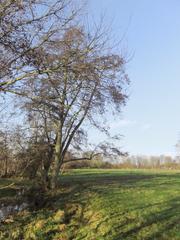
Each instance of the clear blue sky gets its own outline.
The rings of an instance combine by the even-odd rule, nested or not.
[[[89,0],[88,9],[97,20],[102,12],[106,14],[106,21],[110,23],[113,19],[113,29],[116,33],[116,37],[121,38],[125,32],[125,36],[121,47],[128,47],[129,54],[134,52],[134,56],[127,66],[127,71],[130,77],[131,81],[130,98],[126,107],[123,109],[122,120],[112,122],[112,128],[121,133],[125,136],[122,143],[124,149],[133,154],[150,154],[154,155],[158,154],[175,154],[175,145],[178,139],[180,131],[180,0]]]

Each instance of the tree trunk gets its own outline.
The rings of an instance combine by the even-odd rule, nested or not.
[[[43,185],[45,190],[48,190],[50,188],[51,184],[50,180],[52,180],[49,177],[49,172],[53,158],[53,148],[50,146],[48,146],[48,153],[46,157],[45,155],[43,162],[42,160],[42,165],[41,176]]]
[[[50,186],[49,181],[48,171],[45,169],[43,169],[41,173],[41,176],[43,187],[45,190],[48,190]]]
[[[8,175],[8,158],[9,157],[5,156],[5,169],[4,176],[7,177]]]
[[[62,134],[58,133],[55,146],[54,162],[54,164],[52,173],[51,184],[51,188],[54,189],[57,187],[59,173],[61,162],[61,135]]]

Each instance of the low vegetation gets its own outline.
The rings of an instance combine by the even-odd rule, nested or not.
[[[86,170],[79,170],[77,169],[64,173],[59,180],[61,182],[60,187],[56,191],[52,190],[46,193],[46,200],[45,205],[38,208],[30,209],[20,212],[13,216],[9,216],[0,226],[0,239],[13,240],[13,239],[38,240],[44,239],[51,240],[78,240],[82,239],[87,240],[99,240],[152,239],[176,240],[180,239],[180,192],[179,188],[180,184],[180,171],[148,170]],[[29,186],[30,182],[23,182],[16,180],[14,185],[0,191],[0,199],[2,200],[5,196],[11,199],[15,199],[15,192],[17,188],[24,186]],[[6,180],[0,181],[0,188],[7,185],[11,184],[13,180]]]

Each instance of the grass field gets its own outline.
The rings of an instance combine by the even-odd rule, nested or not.
[[[180,172],[176,171],[161,171],[139,170],[75,170],[66,174],[60,178],[61,186],[58,191],[48,193],[47,197],[48,201],[44,208],[34,211],[23,211],[0,225],[0,239],[20,240],[21,239],[29,240],[33,239],[42,240],[103,240],[116,240],[139,239],[148,240],[152,239],[165,240],[180,240]],[[5,193],[0,190],[0,200],[5,199],[6,193],[10,199],[14,193],[7,189]],[[0,181],[0,188],[6,182]],[[20,184],[17,180],[15,184]]]

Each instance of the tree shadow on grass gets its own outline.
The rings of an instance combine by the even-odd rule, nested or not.
[[[111,174],[100,174],[96,175],[96,173],[90,175],[83,174],[83,176],[76,175],[61,177],[59,178],[60,189],[56,194],[52,194],[48,199],[47,205],[44,208],[45,211],[58,208],[65,209],[68,204],[77,204],[80,206],[81,212],[79,220],[82,224],[86,224],[83,217],[85,211],[88,204],[89,199],[95,195],[104,197],[106,193],[108,194],[111,189],[116,188],[121,188],[138,187],[142,187],[146,189],[150,189],[156,185],[156,187],[167,184],[167,182],[175,182],[178,176],[173,174],[162,174],[158,175],[154,174],[139,174],[133,173],[125,175]],[[160,212],[148,216],[140,226],[135,224],[136,225],[127,231],[123,230],[126,226],[136,219],[128,219],[124,222],[116,225],[114,230],[118,235],[112,239],[115,240],[136,239],[135,235],[145,228],[151,228],[152,224],[164,223],[157,231],[147,235],[146,240],[161,239],[161,235],[165,233],[170,228],[176,227],[179,221],[180,221],[180,217],[175,215],[180,211],[179,199],[171,199],[173,200],[164,202],[161,204],[165,204],[166,208]],[[148,208],[154,207],[158,207],[161,203],[148,204],[148,203],[141,206],[140,207],[133,203],[128,209],[129,213],[132,211],[139,211],[143,212]],[[118,217],[126,215],[126,209],[125,211],[116,212],[112,212],[111,218]],[[113,197],[116,202],[116,197],[114,197],[114,194],[118,194],[118,201],[121,197],[121,193],[117,191],[117,192],[113,193]],[[68,215],[68,220],[70,220],[71,215]]]
[[[137,187],[146,189],[159,188],[159,186],[164,186],[166,187],[171,184],[179,184],[176,174],[162,174],[158,175],[154,174],[145,174],[141,173],[141,174],[132,173],[124,175],[112,174],[106,174],[102,173],[96,174],[97,173],[92,174],[86,173],[88,174],[78,175],[61,176],[59,180],[59,185],[61,189],[66,189],[66,191],[62,191],[54,197],[53,201],[61,199],[63,203],[64,202],[76,200],[80,200],[80,195],[88,191],[90,191],[99,194],[106,194],[108,189],[117,188],[132,188]]]
[[[86,176],[85,174],[82,176],[77,176],[79,175],[73,176],[66,176],[65,178],[61,178],[59,182],[60,184],[61,185],[66,186],[76,184],[84,185],[89,186],[89,187],[99,185],[97,186],[105,185],[105,186],[113,184],[120,184],[122,185],[135,184],[139,181],[148,180],[150,180],[156,177],[155,175],[138,175],[134,174],[122,175],[110,175],[98,174],[96,177],[96,174],[92,175],[87,174]]]
[[[73,188],[73,192],[69,191],[70,192],[62,195],[67,195],[71,194],[71,198],[72,197],[74,193],[79,192],[87,191],[88,189],[97,193],[102,194],[107,192],[107,189],[115,187],[122,188],[137,188],[137,187],[145,189],[149,189],[163,187],[167,188],[168,184],[170,188],[173,182],[173,184],[180,184],[180,180],[179,182],[178,179],[177,175],[173,174],[160,174],[158,175],[154,174],[132,173],[124,175],[112,174],[108,174],[100,173],[96,175],[96,173],[92,174],[88,174],[78,175],[74,175],[70,176],[60,177],[59,181],[59,185],[62,187],[67,188]]]
[[[134,187],[143,188],[144,190],[155,189],[157,190],[163,188],[168,189],[173,186],[179,184],[178,177],[180,174],[139,174],[115,175],[101,174],[95,174],[79,176],[78,175],[67,178],[61,179],[61,183],[64,187],[68,187],[73,186],[73,188],[67,193],[60,195],[69,202],[77,202],[81,203],[81,198],[83,195],[83,202],[88,201],[88,195],[86,200],[84,197],[85,195],[84,193],[87,191],[93,192],[102,196],[107,193],[108,195],[107,189],[111,190],[110,189],[114,187],[125,188]],[[180,218],[180,198],[176,198],[158,203],[147,204],[140,206],[141,207],[132,205],[128,211],[141,211],[142,213],[148,208],[158,207],[158,208],[163,210],[153,213],[146,217],[141,225],[136,225],[129,230],[123,231],[124,227],[130,223],[132,224],[134,220],[128,220],[124,223],[117,224],[115,231],[117,232],[117,236],[113,238],[113,240],[130,239],[136,239],[136,235],[142,231],[151,231],[152,224],[158,225],[158,229],[152,232],[147,232],[146,236],[142,238],[148,240],[159,239],[163,239],[162,236],[169,234],[170,229],[177,228],[179,226]],[[126,212],[121,212],[117,213],[113,212],[109,217],[112,218],[121,216],[126,215]],[[75,195],[78,193],[78,197]],[[119,195],[121,193],[116,193]]]
[[[169,231],[173,229],[174,228],[179,228],[180,230],[180,199],[179,197],[177,198],[171,199],[167,204],[168,207],[160,212],[147,216],[144,223],[143,222],[140,226],[136,226],[127,231],[121,233],[114,237],[113,240],[130,239],[136,239],[136,235],[142,230],[149,227],[149,228],[154,224],[160,224],[159,228],[158,226],[158,231],[154,232],[150,233],[152,234],[147,233],[147,238],[146,236],[141,239],[147,240],[162,239],[169,239],[171,238],[167,238],[169,233]],[[121,232],[121,228],[119,228],[119,232]],[[165,236],[166,238],[162,238]]]
[[[62,177],[59,179],[59,183],[60,189],[64,189],[66,191],[59,191],[57,195],[51,197],[51,202],[60,201],[63,207],[66,203],[78,201],[79,202],[83,201],[84,202],[89,200],[89,195],[85,193],[89,192],[102,195],[106,194],[108,189],[110,189],[114,187],[118,187],[120,188],[124,186],[125,187],[138,184],[137,183],[137,182],[142,181],[150,181],[155,177],[152,175],[137,175],[135,174],[119,176],[117,175],[113,176],[109,175],[104,176],[104,174],[99,174],[96,178],[96,174],[86,176],[84,173],[83,177],[78,175],[74,176],[70,176]]]

